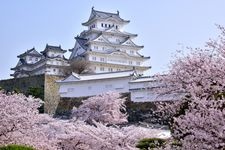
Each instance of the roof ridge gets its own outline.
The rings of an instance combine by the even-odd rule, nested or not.
[[[95,75],[109,74],[121,73],[125,72],[129,72],[134,71],[133,69],[131,70],[117,71],[113,72],[109,72],[97,73],[83,74],[79,74],[82,76]]]
[[[88,39],[80,36],[76,36],[75,39],[79,39],[88,40]]]
[[[53,45],[49,45],[47,42],[46,47],[54,47],[61,48],[61,45],[57,46]]]
[[[108,14],[117,15],[119,16],[119,11],[116,12],[118,13],[107,12],[105,11],[95,10],[93,6],[92,9],[94,12],[104,13]]]

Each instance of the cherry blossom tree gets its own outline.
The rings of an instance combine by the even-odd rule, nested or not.
[[[54,148],[54,143],[48,138],[47,134],[43,133],[39,125],[40,121],[43,120],[45,115],[39,115],[38,113],[38,109],[41,105],[41,103],[42,103],[40,99],[35,99],[32,97],[27,97],[22,94],[4,94],[1,90],[0,93],[0,128],[0,145],[15,144],[20,144],[29,145],[39,149],[42,149],[52,147]]]
[[[118,93],[113,92],[110,92],[88,98],[87,100],[84,100],[82,105],[78,108],[74,108],[72,112],[72,115],[74,119],[78,119],[83,121],[87,121],[89,122],[92,120],[96,120],[94,121],[100,122],[104,124],[119,124],[128,122],[127,119],[125,103],[125,98],[119,98],[122,96]]]
[[[210,40],[203,49],[198,48],[196,49],[188,48],[191,52],[185,55],[177,56],[175,60],[171,62],[170,70],[167,75],[158,77],[158,80],[165,84],[160,88],[156,90],[162,94],[175,93],[179,93],[183,97],[178,97],[177,101],[172,105],[164,107],[165,109],[164,115],[168,114],[173,116],[171,129],[173,137],[181,143],[183,149],[221,149],[225,149],[225,110],[224,112],[225,104],[225,55],[225,28],[218,26],[222,32],[218,39],[219,40]]]
[[[38,108],[41,104],[41,101],[32,97],[27,97],[21,94],[5,94],[0,92],[0,145],[16,144],[32,146],[37,149],[46,150],[54,150],[58,149],[67,150],[79,149],[86,150],[90,149],[97,150],[118,150],[116,149],[126,150],[137,149],[135,147],[138,141],[143,138],[156,137],[168,138],[170,136],[167,131],[134,126],[121,127],[111,124],[126,122],[126,115],[120,111],[125,109],[123,105],[124,99],[121,99],[119,94],[115,93],[108,93],[93,97],[84,102],[83,106],[72,113],[79,119],[62,120],[54,118],[46,114],[38,114]],[[92,119],[92,125],[88,124],[86,121]],[[84,120],[79,118],[84,114]],[[80,110],[85,110],[87,114],[84,113]],[[100,107],[100,104],[102,104],[105,108]],[[90,115],[91,112],[96,115]],[[109,118],[104,118],[105,115]],[[110,124],[110,127],[105,125]],[[100,119],[102,117],[105,119]]]
[[[170,136],[164,131],[163,130],[151,129],[142,127],[132,126],[122,127],[122,128],[114,126],[110,126],[108,127],[101,123],[100,123],[93,121],[94,125],[89,125],[82,121],[78,121],[72,126],[63,129],[68,129],[69,132],[74,132],[68,137],[64,138],[64,136],[61,136],[61,142],[59,143],[60,147],[64,147],[62,148],[66,150],[77,149],[83,149],[87,150],[91,149],[96,150],[136,150],[136,146],[137,142],[143,138],[158,137],[167,138]],[[165,132],[165,134],[162,134],[162,132]]]

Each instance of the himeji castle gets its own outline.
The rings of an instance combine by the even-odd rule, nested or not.
[[[127,25],[130,21],[121,18],[119,12],[113,13],[99,11],[92,8],[90,16],[86,22],[82,23],[87,29],[80,33],[76,38],[75,46],[69,50],[71,53],[69,60],[64,57],[66,50],[62,50],[61,46],[54,46],[46,45],[46,48],[40,53],[34,48],[31,49],[18,56],[19,61],[15,67],[11,69],[15,72],[11,75],[16,78],[31,76],[42,74],[58,76],[62,76],[60,80],[55,81],[59,87],[58,94],[62,97],[81,97],[97,95],[109,91],[115,91],[121,93],[130,93],[131,100],[135,102],[156,101],[172,100],[174,96],[173,95],[164,97],[160,96],[160,97],[151,90],[163,84],[156,81],[154,77],[147,76],[143,76],[143,73],[151,67],[143,65],[151,58],[141,55],[140,52],[144,46],[136,45],[133,40],[137,37],[137,34],[130,33],[123,30],[125,25]],[[74,59],[78,63],[83,60],[89,64],[87,70],[91,71],[83,75],[72,72],[69,76],[65,76],[65,68],[67,68]]]
[[[128,32],[123,31],[124,26],[131,22],[121,18],[119,12],[113,13],[99,11],[92,8],[90,18],[85,22],[81,24],[87,27],[88,29],[80,33],[80,36],[75,37],[76,41],[74,48],[69,50],[72,52],[69,59],[72,60],[85,60],[89,62],[90,68],[94,73],[84,74],[79,74],[73,73],[62,80],[56,81],[59,85],[59,93],[60,97],[77,97],[94,96],[109,91],[115,91],[121,93],[130,93],[131,100],[135,102],[140,102],[161,100],[168,100],[153,93],[151,89],[158,86],[160,84],[151,77],[145,77],[141,76],[145,70],[150,69],[150,66],[145,66],[142,64],[150,59],[150,57],[146,57],[140,54],[140,50],[144,47],[138,45],[133,42],[133,39],[137,37],[137,34],[133,34]]]
[[[123,31],[123,27],[129,23],[129,20],[125,20],[120,17],[119,11],[116,13],[112,13],[95,10],[93,7],[89,19],[85,22],[81,24],[89,29],[81,32],[79,36],[75,37],[76,41],[74,48],[69,50],[73,53],[71,53],[70,59],[84,59],[90,62],[90,68],[93,72],[98,73],[110,72],[130,70],[134,69],[139,74],[143,74],[144,71],[148,70],[151,66],[143,66],[144,62],[150,59],[150,57],[146,57],[140,54],[140,50],[145,46],[140,46],[134,43],[133,39],[137,37],[137,34],[133,34],[128,32]]]

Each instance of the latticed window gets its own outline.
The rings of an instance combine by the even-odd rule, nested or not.
[[[100,71],[104,71],[104,67],[100,67]]]
[[[108,71],[112,72],[113,70],[113,68],[108,68]]]
[[[100,61],[104,62],[105,59],[104,58],[100,58]]]
[[[93,55],[92,60],[96,60],[96,57],[94,56]]]

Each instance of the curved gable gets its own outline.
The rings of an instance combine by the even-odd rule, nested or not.
[[[121,57],[122,56],[126,57],[130,57],[127,53],[120,51],[115,51],[110,54],[111,55],[117,55]]]

